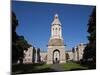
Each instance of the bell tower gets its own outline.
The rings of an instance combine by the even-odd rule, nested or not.
[[[56,38],[61,39],[62,39],[62,31],[61,24],[59,20],[58,14],[55,14],[54,19],[51,25],[51,38],[49,39],[58,39]]]
[[[54,17],[54,19],[52,23],[51,24],[51,35],[49,40],[48,47],[47,60],[47,64],[60,63],[65,63],[66,62],[65,55],[65,47],[62,36],[62,32],[61,23],[59,19],[58,14],[55,14]]]

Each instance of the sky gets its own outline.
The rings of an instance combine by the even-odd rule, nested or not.
[[[64,42],[66,45],[66,50],[70,50],[71,48],[76,46],[80,43],[87,43],[88,41],[87,37],[88,35],[87,31],[88,27],[88,23],[89,17],[91,14],[94,6],[83,5],[79,5],[63,4],[47,3],[32,2],[18,1],[12,1],[12,11],[15,13],[19,23],[18,27],[17,27],[16,31],[18,35],[23,35],[24,37],[28,42],[30,44],[33,46],[41,49],[41,51],[47,51],[47,45],[50,38],[51,32],[50,30],[52,21],[54,20],[54,15],[57,14],[59,15],[59,18],[62,25],[62,31]]]

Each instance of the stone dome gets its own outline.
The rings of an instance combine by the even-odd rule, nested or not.
[[[62,39],[50,39],[48,45],[49,46],[64,46],[64,43]]]

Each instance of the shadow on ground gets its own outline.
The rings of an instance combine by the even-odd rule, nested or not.
[[[12,75],[21,74],[35,73],[39,73],[50,72],[56,72],[56,71],[48,66],[47,66],[40,68],[36,68],[39,66],[43,66],[45,64],[15,64],[17,65],[13,65],[12,68]]]
[[[54,64],[50,65],[44,64],[18,64],[12,65],[12,75],[20,74],[24,74],[35,73],[39,73],[52,72],[60,72],[69,71],[73,71],[86,70],[94,69],[86,66],[87,65],[81,65],[74,63],[68,63],[66,64]],[[93,64],[92,67],[94,67]],[[72,68],[72,66],[73,66],[73,67]]]

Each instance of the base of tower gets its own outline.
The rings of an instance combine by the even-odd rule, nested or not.
[[[47,64],[54,64],[53,61],[47,61],[46,65]],[[59,64],[64,63],[66,63],[66,61],[60,61]]]
[[[60,61],[60,63],[66,63],[66,61]]]
[[[53,61],[47,61],[46,65],[47,64],[53,64]]]

